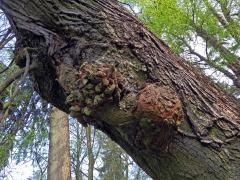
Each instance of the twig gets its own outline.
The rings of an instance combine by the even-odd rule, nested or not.
[[[12,65],[14,61],[14,59],[12,59],[12,60],[8,66],[4,69],[1,71],[0,70],[0,74],[1,74],[8,70]]]
[[[15,73],[9,78],[4,82],[5,83],[1,85],[0,88],[0,96],[6,88],[14,81],[20,77],[25,71],[25,68],[24,68],[22,69],[21,69]]]
[[[26,67],[24,68],[25,70],[23,75],[16,88],[12,96],[9,101],[11,103],[14,99],[15,97],[18,93],[20,89],[20,85],[22,84],[26,77],[29,71],[30,65],[30,57],[28,52],[26,48],[25,47],[26,61]]]
[[[33,63],[31,65],[26,64],[26,67],[25,68],[23,68],[18,71],[15,73],[3,83],[5,83],[0,86],[0,96],[3,92],[11,83],[17,79],[24,73],[23,78],[21,79],[20,83],[22,83],[22,82],[24,79],[29,71],[31,71],[36,68],[36,64]],[[28,63],[28,58],[29,58],[29,61],[30,61],[30,57],[29,57],[29,54],[27,53],[28,55],[27,56],[28,56],[28,58],[27,58],[27,63]],[[30,64],[30,62],[29,63]],[[14,93],[13,93],[14,94]]]
[[[7,88],[16,78],[17,76],[17,78],[21,76],[22,73],[23,75],[16,88],[9,100],[8,103],[11,104],[11,103],[17,95],[20,89],[20,85],[22,84],[26,77],[29,71],[35,68],[35,66],[33,63],[30,67],[30,58],[29,54],[26,47],[25,49],[24,49],[26,56],[26,67],[22,69],[17,73],[16,72],[14,78],[10,78],[10,80],[8,80],[8,83],[5,83],[5,86],[1,87],[0,90],[0,95],[3,91],[3,90]],[[7,109],[2,117],[0,117],[0,123],[8,116],[9,112],[9,108],[7,108]],[[7,84],[7,87],[6,85]]]
[[[10,28],[9,28],[5,34],[4,35],[1,41],[0,42],[0,49],[1,49],[9,42],[14,38],[14,35],[10,35],[12,31]]]
[[[124,2],[122,2],[120,3],[128,7],[129,7],[130,11],[132,11],[132,12],[136,17],[137,15],[137,14],[134,10],[132,6],[128,3]]]

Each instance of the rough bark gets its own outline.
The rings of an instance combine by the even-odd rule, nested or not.
[[[50,135],[49,150],[48,171],[48,180],[70,180],[71,178],[71,174],[70,155],[69,134],[69,130],[68,115],[62,111],[54,107],[52,111],[52,116],[50,120]]]
[[[240,107],[238,102],[217,87],[208,79],[195,70],[179,57],[175,56],[167,46],[144,27],[144,25],[114,0],[71,0],[67,1],[53,0],[0,0],[0,6],[8,17],[16,35],[18,49],[27,47],[31,48],[31,58],[38,63],[38,68],[30,74],[37,90],[42,97],[61,109],[77,117],[82,124],[90,124],[101,130],[107,134],[130,154],[135,161],[154,179],[240,179],[240,143],[239,139],[240,131]],[[17,61],[19,66],[24,67],[24,58]]]

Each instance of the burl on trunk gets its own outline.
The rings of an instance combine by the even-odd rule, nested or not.
[[[61,0],[0,0],[0,7],[8,17],[17,38],[16,51],[28,47],[32,62],[37,64],[38,68],[30,73],[36,90],[47,100],[54,105],[75,117],[84,125],[90,124],[103,131],[127,151],[132,158],[154,179],[240,179],[240,107],[238,102],[217,87],[207,78],[171,52],[170,48],[146,29],[142,23],[114,0],[71,0],[67,1]],[[19,58],[15,62],[24,69],[26,59]]]

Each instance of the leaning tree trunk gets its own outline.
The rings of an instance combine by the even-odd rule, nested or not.
[[[169,47],[147,30],[140,21],[119,5],[116,0],[71,0],[67,1],[53,0],[0,0],[0,6],[6,14],[14,30],[17,40],[16,47],[19,51],[23,48],[28,48],[32,62],[37,64],[38,68],[31,72],[31,76],[36,89],[43,97],[54,105],[78,118],[82,124],[90,124],[103,131],[127,151],[130,156],[154,179],[240,179],[240,107],[237,101],[218,88],[208,79],[195,70],[184,61],[172,53]],[[25,59],[17,57],[15,62],[21,67],[25,67]]]

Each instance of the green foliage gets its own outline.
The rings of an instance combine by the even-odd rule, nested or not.
[[[203,29],[208,32],[208,36],[215,35],[219,38],[221,42],[224,42],[231,38],[231,32],[235,32],[237,36],[239,33],[239,23],[234,21],[230,23],[228,28],[222,26],[217,18],[209,8],[209,6],[214,6],[206,0],[202,1],[196,0],[158,0],[154,1],[150,0],[133,0],[130,2],[133,2],[142,9],[142,14],[140,14],[140,17],[149,28],[159,36],[164,39],[177,51],[179,50],[179,47],[175,47],[175,40],[178,36],[185,37],[190,35],[196,32],[196,27]],[[218,13],[219,9],[216,9],[216,13]]]
[[[48,140],[48,123],[41,117],[37,115],[37,116],[32,119],[28,119],[31,121],[25,127],[18,132],[14,146],[15,150],[15,154],[14,158],[19,162],[23,161],[32,156],[34,157],[35,153],[40,153],[42,149],[46,148],[47,150]]]
[[[215,0],[153,0],[124,0],[125,3],[129,3],[133,7],[138,7],[141,11],[139,16],[149,29],[168,44],[174,52],[182,56],[191,62],[197,67],[205,71],[206,69],[214,72],[215,71],[223,73],[226,77],[234,81],[236,78],[240,79],[239,71],[240,67],[240,63],[235,62],[240,60],[239,51],[240,53],[240,18],[239,13],[240,5],[237,1]],[[233,93],[239,92],[239,89]],[[214,73],[215,76],[218,76]]]
[[[8,109],[8,114],[7,118],[3,120],[0,126],[0,170],[1,170],[8,165],[8,161],[10,158],[17,161],[17,163],[32,159],[34,163],[38,155],[41,151],[41,149],[46,148],[48,137],[48,125],[47,120],[50,107],[44,102],[36,92],[33,92],[32,85],[28,78],[20,85],[20,93],[14,100],[10,105],[9,100],[12,94],[16,87],[17,83],[14,83],[6,89],[0,98],[4,105],[5,109]],[[14,66],[0,76],[0,85],[9,77],[15,72],[17,67]]]
[[[8,162],[8,159],[10,155],[10,151],[13,147],[14,140],[14,136],[10,134],[8,134],[4,136],[4,134],[0,133],[1,137],[1,142],[5,142],[3,143],[1,143],[0,148],[0,170],[6,166]]]

